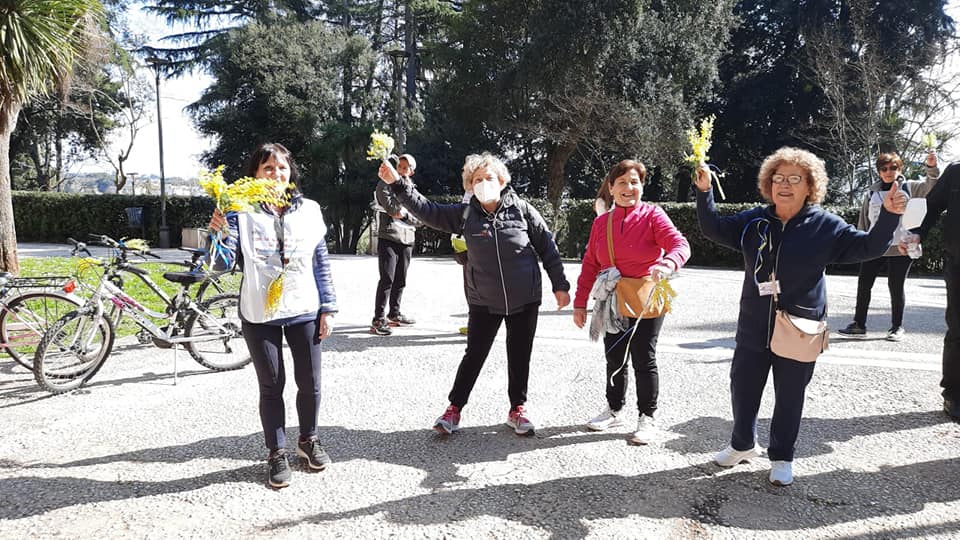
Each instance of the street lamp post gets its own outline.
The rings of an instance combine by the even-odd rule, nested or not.
[[[136,177],[140,174],[137,172],[130,172],[125,175],[130,179],[131,185],[131,195],[135,196],[136,194],[135,189],[135,185]]]
[[[402,151],[406,151],[405,142],[405,131],[403,111],[403,94],[401,84],[402,75],[409,55],[408,51],[401,49],[394,49],[388,51],[394,70],[394,92],[395,98],[396,132],[397,147]]]
[[[163,139],[161,109],[160,94],[160,83],[161,67],[169,63],[169,61],[161,58],[151,56],[144,60],[153,67],[155,74],[157,116],[160,172],[160,211],[159,244],[160,248],[170,248],[170,237],[169,228],[166,218],[166,197],[164,163]]]

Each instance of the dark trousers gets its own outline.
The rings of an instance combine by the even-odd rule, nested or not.
[[[413,247],[389,240],[381,238],[378,241],[378,254],[380,278],[376,289],[374,318],[379,319],[383,318],[389,301],[389,315],[399,314],[401,298],[406,282],[407,270],[411,260]]]
[[[615,334],[611,333],[605,334],[604,341],[606,361],[606,396],[610,409],[617,411],[625,405],[627,383],[627,354],[632,363],[637,389],[637,406],[640,414],[653,416],[657,408],[659,385],[658,370],[656,360],[656,347],[660,330],[662,326],[664,316],[653,319],[628,319],[630,326],[636,325],[635,333],[630,337],[631,330]]]
[[[453,387],[448,397],[451,404],[462,407],[466,404],[500,327],[502,321],[506,320],[506,343],[508,374],[508,393],[511,409],[526,402],[530,362],[533,342],[538,319],[539,304],[530,304],[522,311],[508,316],[493,314],[484,306],[469,305],[467,349],[458,369]]]
[[[242,322],[242,332],[252,358],[259,384],[259,410],[267,448],[272,451],[285,447],[285,412],[283,398],[285,382],[285,370],[282,355],[282,341],[285,336],[293,358],[294,375],[297,386],[296,406],[300,425],[300,437],[304,439],[316,435],[320,395],[321,345],[317,339],[317,321],[310,322],[286,326],[275,326]]]
[[[945,281],[947,298],[945,314],[946,328],[942,357],[942,368],[943,376],[941,383],[943,396],[960,402],[960,261],[944,251],[943,258],[943,272]]]
[[[773,371],[775,402],[771,423],[768,453],[770,460],[792,461],[801,420],[806,388],[813,374],[815,362],[804,363],[778,356],[768,350],[756,351],[736,347],[731,368],[731,392],[734,422],[731,444],[734,449],[743,451],[754,447],[756,440],[756,422],[763,392],[771,367]]]
[[[871,290],[877,276],[885,264],[887,268],[887,280],[891,301],[891,327],[894,328],[902,326],[905,301],[904,284],[913,260],[907,256],[892,256],[873,259],[861,263],[858,278],[858,286],[856,306],[854,319],[861,327],[866,328],[866,320],[871,298]]]

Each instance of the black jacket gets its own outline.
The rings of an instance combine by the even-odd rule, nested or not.
[[[475,197],[467,204],[438,204],[426,199],[410,183],[396,182],[391,185],[391,190],[408,210],[427,226],[449,233],[464,234],[469,255],[466,267],[466,285],[468,302],[472,305],[486,306],[494,314],[513,314],[521,311],[528,305],[541,302],[542,283],[538,256],[551,281],[553,291],[569,291],[570,286],[565,277],[559,252],[551,233],[537,210],[519,198],[509,186],[504,188],[496,211],[491,214],[483,209]]]
[[[960,227],[960,163],[952,163],[944,171],[937,183],[927,195],[927,215],[917,231],[923,240],[932,228],[937,224],[942,214],[946,212],[944,220],[942,240],[945,251],[955,259],[960,259]]]

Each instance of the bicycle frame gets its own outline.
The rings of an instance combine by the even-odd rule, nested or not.
[[[189,337],[177,335],[177,331],[189,312],[203,312],[189,294],[187,285],[182,285],[176,295],[171,298],[148,277],[130,268],[129,263],[122,262],[108,264],[100,281],[84,308],[94,306],[96,318],[105,317],[104,299],[111,304],[110,320],[116,325],[125,314],[136,324],[156,339],[168,344],[174,344],[198,341],[210,341],[212,336],[201,336]],[[167,308],[165,312],[158,312],[147,308],[112,282],[111,278],[121,272],[136,276],[158,297],[163,301]],[[169,323],[164,330],[150,319],[166,319]],[[226,328],[214,320],[214,324],[218,329],[228,332]]]

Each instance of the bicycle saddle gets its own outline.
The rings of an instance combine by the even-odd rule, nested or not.
[[[167,272],[163,274],[164,279],[173,282],[183,284],[191,284],[198,283],[204,280],[207,276],[203,273],[189,272]]]

